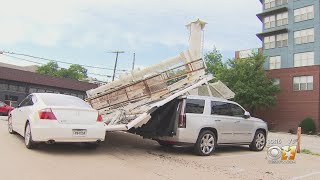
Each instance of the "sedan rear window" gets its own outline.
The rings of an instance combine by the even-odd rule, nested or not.
[[[49,94],[47,95],[42,95],[41,98],[46,105],[51,106],[61,106],[74,107],[87,108],[91,108],[91,106],[86,102],[79,98],[72,96],[63,95],[53,94]]]
[[[186,104],[185,114],[186,113],[202,114],[203,114],[205,102],[204,100],[192,99],[187,99]]]

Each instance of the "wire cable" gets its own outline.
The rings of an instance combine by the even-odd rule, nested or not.
[[[61,61],[45,58],[34,56],[26,54],[11,52],[5,51],[1,51],[3,55],[7,54],[11,54],[15,55],[24,56],[32,58],[39,59],[47,61],[53,61],[65,64],[68,64],[71,65],[76,63],[64,62],[66,61]],[[112,71],[115,69],[110,68],[106,68],[94,66],[79,64],[78,65],[85,67],[100,69],[107,70],[112,70]],[[119,69],[115,70],[117,71],[127,72],[128,70]]]

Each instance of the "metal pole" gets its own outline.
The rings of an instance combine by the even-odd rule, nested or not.
[[[113,82],[115,78],[115,76],[117,65],[118,57],[119,53],[124,53],[124,51],[116,51],[112,52],[109,53],[116,53],[116,56],[114,68],[112,79]]]
[[[119,52],[116,52],[116,58],[114,68],[113,74],[112,81],[114,81],[115,75],[117,64],[118,56]]]
[[[132,72],[134,70],[135,62],[135,53],[133,53],[133,59]]]

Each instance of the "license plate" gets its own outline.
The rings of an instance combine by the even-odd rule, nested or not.
[[[85,137],[87,133],[87,130],[83,129],[73,129],[73,136],[78,137]]]

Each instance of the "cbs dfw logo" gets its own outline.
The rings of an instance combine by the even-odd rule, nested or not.
[[[295,163],[296,147],[297,146],[284,146],[280,148],[279,146],[273,146],[269,148],[267,152],[268,158],[270,163]]]

